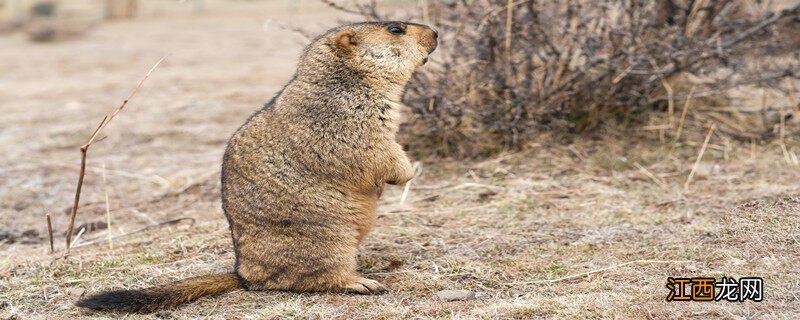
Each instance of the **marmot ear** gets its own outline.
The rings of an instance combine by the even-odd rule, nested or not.
[[[345,52],[349,52],[352,51],[353,47],[359,44],[355,38],[355,33],[351,30],[342,30],[335,35],[335,42],[338,49]]]

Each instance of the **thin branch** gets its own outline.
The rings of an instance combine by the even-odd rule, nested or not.
[[[110,206],[108,192],[108,188],[105,167],[104,163],[102,166],[102,173],[104,192],[105,200],[106,218],[106,222],[108,233],[108,240],[109,250],[113,250],[113,243],[111,239],[111,234],[112,228],[110,212]]]
[[[759,23],[748,29],[734,35],[721,43],[718,47],[723,50],[731,48],[740,42],[749,38],[759,32],[770,26],[782,18],[786,16],[800,12],[800,1],[792,7],[785,9],[774,15],[769,15],[762,19]],[[716,53],[711,54],[705,53],[693,56],[684,63],[682,65],[675,63],[664,69],[656,71],[652,73],[670,75],[684,69],[692,66],[697,63],[716,56]]]
[[[85,233],[87,229],[86,227],[82,227],[77,234],[75,238],[75,242],[70,245],[72,246],[79,241],[80,237]],[[69,249],[72,247],[68,248]]]
[[[742,32],[723,42],[721,46],[724,50],[748,38],[758,32],[773,24],[785,16],[792,14],[800,13],[800,1],[793,6],[793,7],[785,9],[776,14],[771,16],[764,19],[759,23],[752,27]]]
[[[697,170],[700,163],[713,133],[716,128],[716,123],[712,122],[696,160],[690,173],[684,185],[684,191],[688,191],[689,186]]]
[[[656,176],[653,174],[646,168],[637,162],[634,162],[634,166],[638,168],[642,173],[650,179],[658,186],[662,189],[666,191],[670,191],[668,185]]]
[[[47,225],[48,229],[48,235],[50,247],[50,254],[54,253],[54,247],[53,232],[51,215],[49,212],[46,216]]]
[[[97,139],[99,134],[118,113],[122,111],[127,104],[138,92],[145,80],[147,80],[152,72],[168,57],[164,55],[159,61],[155,63],[140,81],[134,89],[124,101],[120,105],[116,110],[104,117],[98,126],[93,132],[87,142],[80,148],[81,156],[81,162],[79,175],[73,204],[70,216],[70,220],[66,236],[66,252],[68,255],[72,242],[72,235],[79,205],[81,192],[85,174],[87,153],[90,146],[96,142],[101,141]]]
[[[693,86],[690,90],[687,100],[686,100],[682,111],[674,141],[676,143],[678,142],[682,134],[683,129],[686,118],[692,97],[695,91],[696,87],[697,86]]]

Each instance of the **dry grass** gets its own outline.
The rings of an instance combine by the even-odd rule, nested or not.
[[[679,141],[659,142],[658,132],[647,130],[625,137],[605,133],[565,142],[563,138],[543,136],[524,151],[483,161],[422,160],[423,174],[409,190],[405,204],[399,205],[404,189],[394,186],[384,193],[378,225],[361,250],[361,270],[395,289],[389,294],[375,297],[242,291],[200,301],[158,316],[180,319],[347,318],[677,318],[795,318],[800,317],[800,170],[785,161],[780,142],[754,146],[734,141],[719,133],[712,134],[687,191],[683,188],[708,131],[701,121],[688,121]],[[0,191],[0,223],[10,236],[0,241],[0,318],[121,318],[117,315],[87,313],[71,306],[79,295],[104,289],[149,286],[196,275],[230,270],[233,260],[227,226],[219,205],[218,165],[226,139],[240,123],[290,77],[300,46],[299,38],[273,27],[281,23],[315,21],[329,25],[338,18],[322,7],[312,7],[288,18],[282,2],[268,10],[251,3],[242,12],[171,19],[148,19],[103,25],[79,41],[44,45],[30,44],[22,35],[0,38],[0,70],[9,70],[0,81],[0,100],[7,101],[0,116]],[[96,146],[88,162],[79,224],[106,221],[108,204],[112,228],[84,232],[69,258],[50,255],[44,214],[52,213],[56,242],[62,244],[78,167],[77,148],[99,119],[118,103],[145,69],[166,53],[172,53],[106,134],[108,138]],[[760,303],[665,303],[667,276],[715,276],[764,276],[766,300]],[[477,294],[475,301],[441,302],[433,294],[442,289],[469,289]],[[106,240],[159,222],[183,217],[194,218],[198,223],[171,225],[114,239],[112,250]],[[788,152],[799,152],[798,136],[788,134],[782,140]],[[617,265],[638,260],[692,261],[670,263]],[[599,270],[612,266],[619,267],[550,283],[545,281]],[[128,315],[125,319],[148,319],[154,316]],[[97,245],[79,246],[98,239]]]
[[[797,168],[773,165],[781,159],[778,146],[761,146],[762,155],[750,162],[748,146],[736,146],[731,159],[723,161],[721,152],[710,149],[688,192],[682,193],[682,185],[691,167],[691,155],[666,158],[670,146],[605,141],[573,145],[586,157],[581,161],[565,146],[549,145],[521,154],[511,154],[486,162],[460,162],[428,163],[417,187],[412,187],[408,200],[410,207],[396,208],[403,190],[397,187],[386,193],[378,226],[360,253],[361,271],[394,287],[393,293],[378,297],[268,292],[237,292],[191,304],[169,314],[176,318],[260,318],[274,316],[293,318],[341,318],[364,317],[391,318],[424,317],[454,318],[607,317],[637,318],[643,314],[659,319],[683,315],[708,317],[797,316],[800,203]],[[39,252],[42,257],[13,257],[14,263],[6,264],[2,293],[6,313],[43,317],[97,316],[72,308],[72,290],[148,286],[195,275],[228,270],[233,262],[227,227],[215,199],[197,191],[186,191],[179,196],[193,202],[191,216],[205,220],[190,228],[182,227],[155,230],[116,242],[113,251],[102,244],[76,249],[68,260],[46,255],[46,242],[12,248],[17,252]],[[764,303],[664,303],[666,276],[764,276],[767,286]],[[441,289],[469,289],[479,294],[475,301],[441,303],[432,294]],[[545,281],[604,268],[635,260],[669,260],[689,262],[631,264],[553,283]],[[650,172],[664,180],[669,190],[663,190],[631,165],[633,161],[644,163]],[[216,189],[215,179],[208,179],[201,189]],[[676,154],[693,154],[697,149],[689,147],[676,150]]]

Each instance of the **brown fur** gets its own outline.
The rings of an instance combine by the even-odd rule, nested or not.
[[[251,290],[285,290],[301,292],[347,292],[376,295],[387,290],[383,284],[360,276],[356,270],[356,251],[375,223],[377,202],[385,183],[404,184],[413,177],[413,170],[405,153],[394,140],[399,121],[397,108],[404,88],[414,71],[427,61],[427,56],[436,48],[436,33],[426,26],[400,22],[371,22],[343,26],[329,31],[309,45],[304,52],[294,79],[274,98],[244,124],[232,137],[224,155],[222,170],[222,205],[230,225],[236,257],[235,271],[240,282],[224,281],[216,284],[195,280],[187,285],[182,282],[148,290],[165,290],[164,299],[169,303],[154,303],[138,310],[149,311],[190,301],[207,294],[213,294],[244,288]],[[97,309],[130,310],[104,304],[100,307],[86,303],[91,297],[77,305]],[[402,28],[405,34],[397,35],[388,31],[393,25]]]

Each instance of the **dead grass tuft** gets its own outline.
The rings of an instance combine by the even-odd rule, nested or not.
[[[360,271],[393,287],[393,293],[377,297],[269,292],[238,292],[199,301],[168,313],[175,319],[193,318],[284,317],[288,318],[417,317],[446,318],[612,317],[637,318],[644,314],[654,318],[773,315],[792,317],[796,298],[798,251],[798,172],[790,167],[771,165],[782,158],[777,145],[762,147],[758,161],[749,160],[749,144],[734,144],[729,159],[723,159],[723,150],[708,149],[696,173],[689,193],[682,190],[698,148],[633,142],[620,143],[613,140],[573,143],[572,148],[548,145],[522,153],[506,154],[494,160],[463,162],[444,160],[427,163],[423,176],[408,190],[406,206],[399,211],[390,209],[404,194],[400,186],[386,191],[376,230],[359,253]],[[180,197],[199,200],[198,207],[213,207],[198,224],[154,229],[116,240],[113,250],[105,246],[77,247],[68,259],[25,258],[6,265],[1,298],[9,303],[4,313],[56,317],[96,316],[70,307],[77,287],[91,293],[100,289],[149,286],[201,274],[228,270],[233,262],[227,225],[214,199],[208,199],[197,189],[188,189]],[[727,303],[685,304],[664,302],[666,276],[761,276],[767,281],[767,297],[763,303]],[[467,289],[477,294],[474,301],[441,302],[434,293],[445,289]],[[610,158],[637,162],[665,184],[666,190],[635,166],[611,167],[597,165]],[[46,241],[23,249],[47,251]],[[93,236],[102,242],[106,239],[102,230]],[[687,132],[702,139],[704,132]]]

